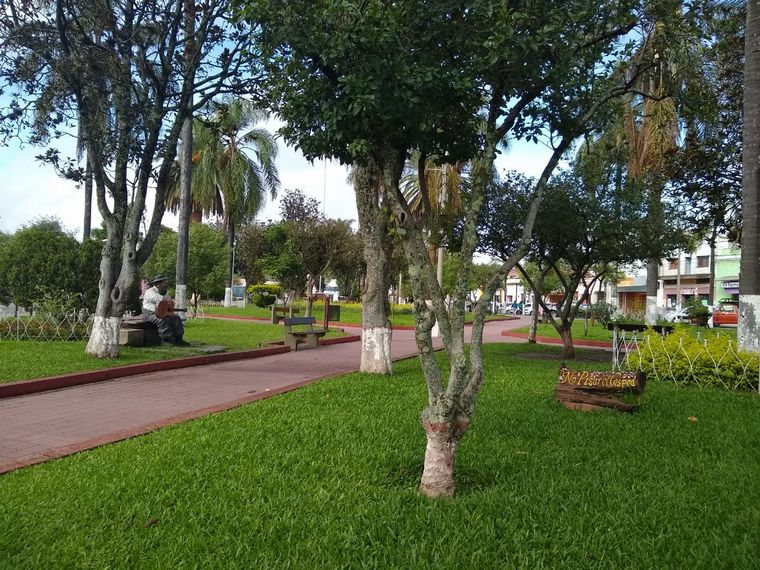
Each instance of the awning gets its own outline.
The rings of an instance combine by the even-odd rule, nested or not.
[[[631,286],[618,286],[617,289],[618,294],[621,293],[646,293],[646,285],[633,285]]]

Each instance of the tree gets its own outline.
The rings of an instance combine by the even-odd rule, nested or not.
[[[59,220],[52,218],[47,219],[43,218],[23,227],[13,235],[6,239],[4,246],[0,246],[0,273],[2,281],[1,289],[5,289],[9,297],[17,306],[32,307],[34,303],[46,296],[53,296],[59,298],[74,296],[77,300],[77,308],[86,308],[86,292],[92,289],[97,282],[97,274],[93,271],[92,256],[82,252],[82,248],[74,237],[63,229]]]
[[[254,218],[263,207],[267,197],[275,198],[279,187],[279,178],[276,166],[277,145],[270,133],[254,126],[266,118],[266,113],[249,101],[236,99],[228,103],[212,102],[206,117],[197,119],[194,128],[194,163],[192,183],[192,194],[195,211],[222,216],[227,234],[230,251],[225,297],[225,306],[231,305],[233,261],[232,253],[236,239],[236,228]],[[175,188],[170,204],[173,209],[178,205],[178,188]]]
[[[346,248],[353,234],[349,222],[341,220],[325,219],[318,218],[304,221],[287,221],[286,225],[292,252],[305,272],[305,289],[307,298],[306,317],[312,314],[313,290],[320,277],[325,275],[328,270],[345,255]]]
[[[482,350],[483,324],[491,295],[527,249],[543,186],[559,161],[599,109],[631,86],[638,70],[618,82],[616,71],[620,57],[618,40],[636,24],[632,6],[578,0],[567,3],[534,2],[517,5],[482,0],[464,4],[412,1],[388,3],[370,0],[351,4],[351,10],[344,10],[345,2],[306,3],[297,1],[285,3],[248,0],[243,15],[261,23],[261,41],[266,58],[268,99],[287,123],[282,133],[309,157],[331,156],[370,169],[364,184],[354,185],[358,199],[390,208],[396,233],[404,246],[414,298],[416,338],[429,398],[421,417],[428,441],[420,490],[431,498],[454,494],[453,465],[458,442],[467,430],[484,377]],[[464,348],[464,310],[474,253],[478,241],[477,224],[498,147],[508,136],[535,139],[545,134],[554,151],[540,178],[517,249],[492,279],[476,307],[469,355]],[[412,148],[450,164],[472,158],[471,187],[463,211],[459,270],[451,309],[447,307],[425,244],[422,225],[416,220],[399,187],[404,162]],[[431,328],[438,321],[450,368],[440,369],[432,348]],[[374,240],[370,246],[377,257],[382,254],[382,244]],[[562,49],[554,49],[558,37],[562,37]]]
[[[117,357],[120,320],[128,302],[128,292],[134,288],[141,268],[157,240],[182,122],[191,108],[202,108],[216,96],[241,89],[252,90],[257,77],[252,72],[244,82],[239,79],[249,69],[241,57],[243,51],[250,53],[250,37],[244,23],[229,24],[227,0],[209,0],[198,14],[196,32],[190,39],[182,34],[182,0],[161,0],[156,2],[103,4],[62,2],[41,5],[23,0],[10,0],[0,19],[0,88],[9,91],[3,112],[2,133],[7,139],[28,129],[31,142],[44,145],[78,123],[82,130],[93,178],[98,207],[108,231],[101,258],[98,302],[87,352],[99,357]],[[191,41],[197,74],[186,74],[182,64],[186,45]],[[152,211],[143,236],[139,230],[146,212],[149,187],[154,191]],[[59,161],[58,151],[50,148],[45,156],[53,165]]]
[[[563,340],[563,357],[569,359],[575,358],[572,334],[572,326],[581,304],[589,302],[593,286],[619,264],[631,263],[640,257],[643,250],[639,228],[643,226],[642,195],[634,188],[616,185],[614,177],[615,164],[610,165],[606,176],[599,176],[594,168],[585,168],[594,157],[581,157],[575,168],[555,176],[547,190],[547,195],[541,206],[534,240],[539,244],[537,249],[547,252],[543,260],[559,280],[560,299],[554,311],[549,310],[540,294],[536,296],[535,311],[539,302],[549,320]],[[582,292],[576,300],[574,295],[582,286]],[[530,281],[530,275],[524,272],[525,279]]]
[[[366,271],[366,267],[363,255],[363,242],[360,235],[352,231],[351,234],[346,236],[346,240],[340,254],[333,262],[329,272],[329,276],[336,279],[338,288],[342,296],[345,296],[354,301],[360,299],[362,292],[362,284]],[[396,274],[391,270],[391,275]]]
[[[220,298],[224,293],[223,287],[228,249],[223,232],[207,224],[192,222],[189,229],[189,251],[187,271],[187,283],[191,296],[195,298]],[[142,268],[142,276],[147,279],[160,274],[172,277],[176,263],[178,234],[170,228],[162,227],[159,237],[151,255]]]
[[[760,352],[760,328],[757,323],[760,316],[760,230],[760,143],[760,3],[756,0],[749,0],[747,4],[745,49],[743,157],[742,168],[742,245],[740,267],[740,314],[737,337],[740,348],[755,352]]]

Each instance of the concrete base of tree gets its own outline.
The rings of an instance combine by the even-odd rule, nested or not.
[[[391,349],[392,331],[391,327],[375,327],[362,330],[362,348],[360,370],[362,372],[382,374],[392,374],[392,368]]]
[[[85,352],[98,358],[116,358],[119,354],[119,334],[121,319],[118,317],[109,317],[95,316],[93,322],[93,328]]]
[[[758,353],[760,352],[760,295],[740,295],[739,304],[739,311],[740,313],[737,334],[737,341],[740,348],[747,351]]]

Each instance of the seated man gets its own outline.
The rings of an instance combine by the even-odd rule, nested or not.
[[[160,301],[171,301],[171,299],[167,294],[168,288],[165,277],[162,274],[149,281],[150,287],[144,294],[142,308],[143,319],[156,325],[162,342],[174,344],[181,346],[189,346],[189,343],[183,340],[184,328],[181,318],[177,315],[173,314],[165,316],[160,316],[156,314]]]

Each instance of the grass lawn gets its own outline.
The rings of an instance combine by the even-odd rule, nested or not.
[[[187,357],[202,353],[198,349],[170,346],[137,348],[121,346],[119,358],[114,360],[98,359],[85,354],[86,342],[1,341],[0,346],[0,382],[8,382],[138,363],[148,361]],[[283,326],[252,322],[201,319],[187,321],[185,339],[191,342],[199,342],[209,345],[221,345],[233,350],[257,348],[263,343],[283,339]],[[331,332],[326,337],[341,336],[336,332]]]
[[[230,307],[204,306],[204,313],[211,315],[221,315],[253,317],[271,319],[271,309],[258,307],[249,303],[245,308]],[[350,304],[337,304],[341,309],[340,322],[350,324],[362,324],[361,306],[354,303]],[[392,304],[390,320],[394,326],[415,326],[414,315],[403,312],[394,312]],[[313,315],[318,323],[322,322],[324,318],[323,304],[319,302],[314,304]],[[305,312],[305,301],[293,304],[302,311],[296,316],[303,316]],[[465,313],[465,323],[471,323],[473,319],[473,313]],[[487,315],[486,320],[503,319],[504,315]]]
[[[323,381],[297,391],[0,477],[0,567],[17,568],[438,568],[466,569],[515,568],[757,568],[760,545],[760,488],[757,484],[760,398],[755,394],[693,389],[653,383],[648,386],[641,411],[633,415],[569,412],[551,399],[559,362],[522,358],[520,353],[557,353],[557,348],[507,344],[486,346],[488,377],[470,430],[462,442],[457,460],[458,496],[452,500],[429,501],[417,493],[425,442],[418,418],[427,396],[416,358],[398,364],[392,378],[355,374]]]
[[[573,340],[591,340],[612,341],[613,336],[613,332],[607,329],[597,322],[593,325],[589,322],[588,334],[584,335],[584,324],[583,319],[576,319],[573,323],[572,328]],[[736,339],[736,328],[723,327],[711,329],[689,325],[681,325],[694,334],[700,333],[703,338],[707,335],[728,335]],[[560,338],[559,334],[551,324],[539,324],[537,334],[541,336],[555,338]],[[530,329],[530,326],[515,328],[513,332],[528,333]],[[625,333],[629,336],[632,333]]]

